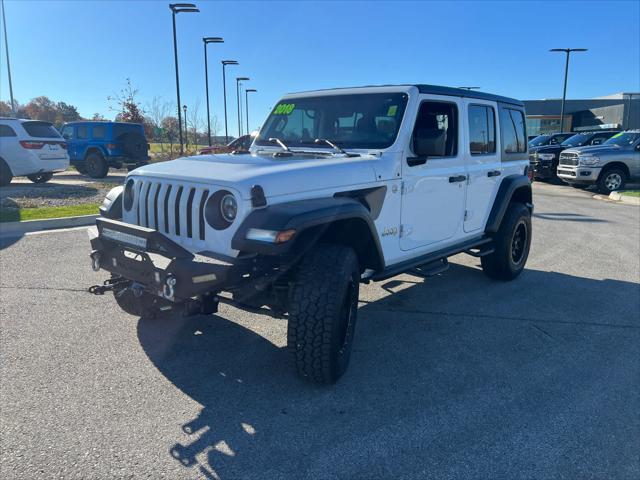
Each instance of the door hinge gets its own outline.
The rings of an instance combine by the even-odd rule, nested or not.
[[[469,211],[467,210],[465,210],[464,215],[464,221],[466,221],[469,217]]]
[[[411,185],[406,184],[405,181],[402,181],[401,186],[401,194],[404,195],[411,193],[413,190],[413,186]]]
[[[412,227],[409,225],[401,224],[400,226],[399,237],[401,238],[409,236],[412,232]]]

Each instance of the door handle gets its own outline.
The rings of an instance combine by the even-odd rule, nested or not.
[[[461,175],[457,176],[453,176],[449,177],[449,183],[453,183],[465,181],[467,177],[464,175]]]
[[[497,170],[491,170],[493,171],[489,171],[487,174],[488,177],[494,177],[499,176],[501,175],[501,171]]]

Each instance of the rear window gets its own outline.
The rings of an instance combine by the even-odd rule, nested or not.
[[[15,137],[16,135],[15,131],[9,126],[7,125],[0,125],[0,137]]]
[[[34,121],[29,122],[23,122],[22,126],[31,137],[42,138],[60,138],[60,134],[58,132],[51,123],[46,122]]]
[[[114,123],[113,126],[113,138],[117,139],[117,138],[126,133],[130,133],[132,132],[144,135],[144,131],[142,125],[138,124]]]

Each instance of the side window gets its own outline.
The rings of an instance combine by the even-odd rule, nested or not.
[[[469,130],[469,142],[470,154],[475,155],[488,154],[496,152],[495,132],[495,119],[494,110],[491,106],[471,105],[468,112]]]
[[[504,153],[525,153],[527,150],[524,116],[522,111],[508,108],[502,108],[500,114],[502,136],[503,138],[503,149]]]
[[[104,139],[105,137],[105,126],[101,125],[96,125],[92,126],[92,138],[95,139]]]
[[[457,111],[457,106],[451,103],[441,102],[425,101],[420,106],[413,133],[413,150],[417,155],[422,156],[449,157],[457,155],[458,128]]]
[[[81,139],[88,139],[88,127],[86,126],[77,126],[76,129],[76,138]]]
[[[64,139],[68,140],[72,139],[73,135],[73,127],[71,126],[66,126],[62,128],[61,134]]]
[[[0,137],[13,137],[17,136],[15,132],[10,126],[6,125],[0,125]]]

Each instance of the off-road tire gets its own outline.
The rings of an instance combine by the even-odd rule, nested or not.
[[[299,376],[310,381],[325,384],[335,383],[346,370],[349,362],[356,325],[360,274],[357,257],[352,248],[338,245],[319,245],[308,252],[298,266],[290,293],[287,339],[288,348],[293,355],[295,367]]]
[[[107,163],[102,155],[93,151],[92,153],[88,154],[85,160],[85,168],[87,175],[93,178],[103,178],[107,176],[109,168]]]
[[[625,171],[616,167],[610,167],[603,170],[598,179],[598,190],[601,194],[605,194],[607,195],[613,191],[625,189],[624,188],[627,181],[627,175]],[[610,188],[615,184],[618,184],[614,188]]]
[[[13,178],[13,175],[9,167],[4,161],[0,159],[0,187],[8,186],[11,182]]]
[[[32,182],[38,184],[45,183],[52,179],[53,177],[53,173],[39,173],[41,174],[37,174],[27,175],[27,178]]]
[[[531,241],[531,215],[529,209],[523,203],[511,203],[507,209],[497,233],[493,237],[494,253],[481,257],[481,263],[484,273],[492,279],[507,281],[512,280],[518,276],[524,268],[529,252]]]
[[[127,286],[118,288],[117,285],[113,291],[114,297],[118,305],[124,312],[137,317],[144,317],[151,318],[157,315],[159,306],[159,299],[156,297],[144,291],[141,296],[137,297],[134,293],[132,289]]]

